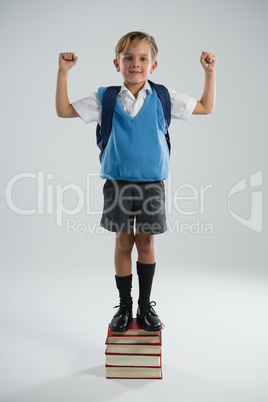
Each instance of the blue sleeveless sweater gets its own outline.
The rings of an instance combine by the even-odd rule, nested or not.
[[[138,114],[134,117],[131,116],[123,109],[117,97],[116,105],[114,111],[111,133],[101,161],[101,170],[100,177],[104,179],[124,180],[134,182],[140,182],[164,180],[168,178],[169,158],[169,152],[165,136],[165,127],[163,111],[161,103],[154,88],[152,88],[152,94],[148,91],[143,105]],[[102,105],[103,98],[106,88],[102,87],[97,90]]]

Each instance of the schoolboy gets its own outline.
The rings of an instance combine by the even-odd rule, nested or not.
[[[138,252],[137,271],[139,282],[139,294],[137,314],[145,330],[154,331],[162,329],[161,321],[153,307],[156,303],[150,301],[150,297],[155,269],[154,235],[167,231],[165,209],[165,192],[163,180],[167,179],[169,156],[165,135],[165,124],[162,106],[155,90],[147,81],[147,77],[154,72],[157,66],[156,58],[158,49],[154,38],[146,33],[135,31],[126,34],[118,42],[115,49],[116,56],[114,63],[116,70],[122,74],[123,82],[114,111],[112,128],[109,140],[102,157],[101,178],[106,179],[103,189],[104,203],[101,225],[108,230],[115,232],[116,239],[114,260],[116,285],[119,291],[120,301],[119,308],[110,323],[110,330],[117,332],[125,332],[132,317],[132,268],[131,253],[135,243]],[[60,53],[59,58],[59,66],[56,96],[56,109],[59,117],[80,117],[86,123],[95,121],[101,124],[102,101],[106,88],[102,88],[86,97],[70,104],[67,94],[67,81],[68,71],[76,64],[78,57],[73,53]],[[169,89],[171,103],[171,117],[186,120],[193,114],[209,114],[213,111],[215,96],[215,78],[216,56],[203,50],[200,61],[205,71],[205,82],[204,91],[200,101]],[[134,235],[134,222],[136,218],[136,231]]]

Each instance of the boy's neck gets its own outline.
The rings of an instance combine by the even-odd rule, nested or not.
[[[128,89],[133,95],[136,99],[138,96],[138,94],[141,89],[142,89],[145,84],[146,80],[140,83],[134,84],[128,82],[124,82],[125,85]]]

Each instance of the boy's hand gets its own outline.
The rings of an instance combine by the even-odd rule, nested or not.
[[[74,53],[67,52],[65,53],[60,53],[59,58],[59,69],[68,71],[77,63],[78,57],[74,55],[76,54]]]
[[[215,70],[216,64],[216,56],[211,53],[203,51],[201,56],[200,61],[205,71],[209,72],[213,72]]]

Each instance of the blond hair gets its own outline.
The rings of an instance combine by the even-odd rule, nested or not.
[[[150,47],[152,58],[154,62],[156,58],[158,53],[158,48],[157,46],[154,38],[148,34],[144,32],[137,31],[133,31],[126,34],[122,37],[119,40],[115,48],[115,51],[116,59],[119,60],[119,55],[125,53],[131,41],[137,41],[137,45],[138,44],[142,42],[147,42]]]

